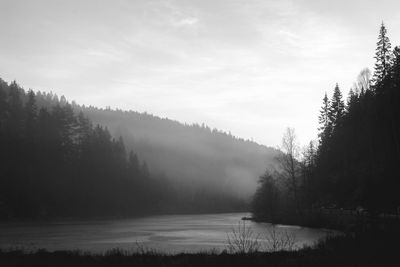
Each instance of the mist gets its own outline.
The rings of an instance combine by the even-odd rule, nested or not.
[[[165,175],[177,186],[183,186],[195,190],[209,190],[222,192],[247,199],[254,193],[257,185],[258,178],[265,170],[265,166],[274,165],[278,150],[258,144],[252,141],[240,139],[229,134],[203,125],[185,125],[176,121],[155,116],[131,111],[129,112],[81,107],[82,111],[94,122],[106,126],[114,136],[122,136],[127,146],[137,152],[149,165],[150,170],[156,173]]]
[[[400,238],[400,32],[400,0],[371,1],[248,0],[0,0],[0,266],[294,266],[398,266],[398,245]]]

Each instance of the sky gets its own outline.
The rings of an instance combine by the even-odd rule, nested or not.
[[[318,116],[324,92],[330,96],[337,81],[345,97],[360,71],[367,66],[373,71],[376,42],[381,21],[385,22],[392,45],[400,45],[400,0],[362,1],[339,0],[333,1],[289,0],[141,0],[91,0],[59,0],[0,0],[0,77],[8,82],[15,80],[26,89],[50,91],[81,104],[145,112],[186,123],[202,123],[269,146],[278,147],[286,127],[295,127],[299,143],[304,144],[317,137]]]

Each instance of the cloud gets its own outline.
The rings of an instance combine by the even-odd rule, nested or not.
[[[186,17],[188,18],[184,18],[179,20],[174,23],[174,25],[179,26],[177,27],[184,26],[191,26],[197,24],[199,21],[199,19],[194,17]]]
[[[361,68],[372,65],[377,31],[381,19],[387,22],[392,43],[400,43],[400,35],[394,30],[400,23],[398,12],[399,4],[395,1],[385,1],[385,5],[371,1],[365,1],[257,0],[242,1],[232,0],[167,0],[131,1],[126,0],[106,1],[20,1],[2,1],[0,12],[0,74],[5,80],[18,79],[24,86],[43,90],[50,89],[83,103],[102,106],[110,106],[145,111],[185,122],[204,122],[246,138],[254,137],[257,141],[270,145],[279,144],[284,127],[296,126],[300,138],[307,142],[316,135],[316,118],[323,93],[331,90],[337,81],[345,91],[350,86]]]

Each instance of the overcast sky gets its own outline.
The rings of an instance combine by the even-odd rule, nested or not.
[[[0,0],[0,77],[9,82],[14,79],[26,89],[52,91],[78,103],[103,107],[109,106],[140,111],[189,123],[203,123],[270,146],[279,146],[285,127],[294,127],[302,144],[317,136],[317,118],[325,90],[330,96],[336,81],[346,95],[361,68],[373,66],[375,45],[381,20],[385,22],[392,45],[400,44],[400,1],[370,1],[258,0],[193,0],[169,1],[133,0],[85,1],[81,0],[41,1]]]

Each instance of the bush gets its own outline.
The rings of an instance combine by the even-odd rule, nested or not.
[[[253,253],[259,251],[261,245],[259,241],[259,235],[256,235],[250,227],[246,225],[246,221],[239,221],[237,227],[232,229],[231,233],[228,233],[227,238],[227,248],[229,253],[237,253],[241,254],[248,253]]]

